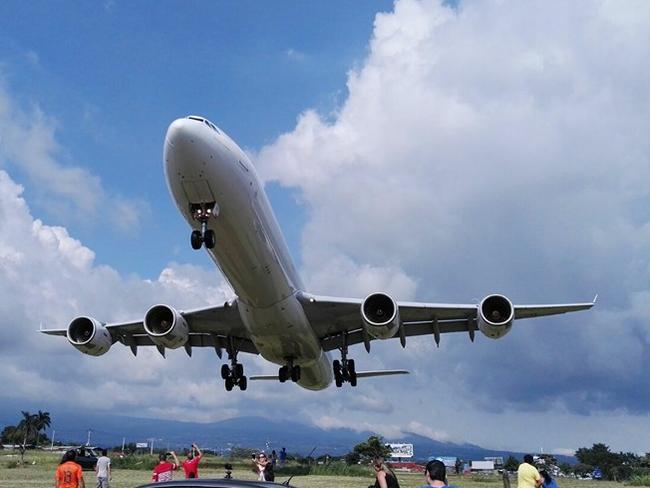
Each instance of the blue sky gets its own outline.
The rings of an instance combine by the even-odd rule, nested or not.
[[[43,409],[83,408],[136,415],[208,421],[258,412],[258,405],[295,412],[296,417],[319,426],[370,429],[394,438],[409,430],[437,439],[474,442],[488,447],[566,453],[594,442],[607,442],[616,450],[646,451],[650,428],[650,391],[643,387],[650,373],[650,190],[650,148],[646,134],[650,115],[650,3],[634,0],[567,4],[561,1],[467,0],[450,7],[435,0],[400,0],[393,2],[107,2],[103,3],[7,2],[0,3],[0,317],[0,353],[11,366],[0,370],[12,403],[43,401]],[[408,368],[413,374],[396,382],[365,381],[354,390],[333,388],[316,394],[267,384],[225,395],[214,351],[196,351],[190,360],[182,351],[170,351],[165,361],[153,351],[141,351],[136,358],[119,346],[98,359],[81,355],[66,343],[32,333],[40,322],[63,328],[75,315],[89,314],[103,321],[139,318],[154,303],[167,303],[181,309],[217,303],[228,297],[228,287],[204,253],[190,250],[188,229],[172,204],[163,176],[161,158],[165,129],[174,118],[194,113],[207,116],[248,151],[260,174],[310,292],[357,297],[382,289],[402,300],[474,302],[489,293],[502,292],[518,303],[586,302],[599,292],[599,303],[592,312],[518,322],[509,335],[495,342],[479,335],[472,345],[464,334],[444,336],[439,349],[429,337],[410,338],[404,351],[395,340],[375,343],[369,356],[359,347],[352,352],[359,369]],[[82,368],[98,383],[76,385],[61,396],[61,385],[70,370]],[[276,369],[259,358],[245,358],[248,374],[272,374]],[[531,442],[530,425],[544,425]]]
[[[141,226],[116,236],[102,221],[80,221],[72,215],[50,215],[46,200],[33,204],[52,223],[62,223],[97,252],[97,259],[123,272],[134,272],[144,277],[157,276],[161,263],[177,258],[178,248],[186,249],[185,223],[177,216],[166,190],[161,168],[162,142],[167,125],[175,118],[189,114],[207,114],[236,139],[242,147],[255,150],[292,128],[300,111],[311,106],[325,113],[335,110],[344,94],[347,72],[364,58],[375,12],[392,8],[389,1],[359,1],[352,10],[346,2],[286,2],[280,7],[272,3],[243,1],[206,3],[109,2],[74,5],[64,2],[5,2],[0,7],[3,78],[16,100],[27,109],[36,103],[56,127],[56,138],[62,147],[64,164],[79,165],[91,170],[111,192],[141,200]],[[272,185],[268,190],[295,256],[299,258],[300,225],[304,211],[290,191]],[[206,263],[205,256],[186,256],[182,259]],[[31,189],[28,184],[25,195],[30,199]]]

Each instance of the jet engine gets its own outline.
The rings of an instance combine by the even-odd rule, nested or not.
[[[107,352],[110,348],[113,342],[109,332],[102,323],[90,317],[83,316],[73,319],[68,326],[66,335],[69,342],[76,348],[83,353],[95,356],[100,356]]]
[[[146,332],[154,343],[156,345],[174,349],[183,345],[188,341],[189,335],[189,330],[188,325],[184,318],[172,307],[165,305],[155,305],[149,309],[145,315],[143,323]]]
[[[375,338],[382,339],[387,339],[395,336],[400,326],[399,310],[397,304],[389,295],[380,292],[369,295],[363,302],[361,308],[362,319],[369,334]]]
[[[482,333],[488,337],[494,339],[500,338],[510,331],[514,318],[514,308],[511,302],[507,297],[497,294],[492,294],[484,298],[480,303],[478,309],[478,326]]]

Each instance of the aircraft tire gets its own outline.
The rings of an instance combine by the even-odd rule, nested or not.
[[[278,374],[280,383],[285,383],[288,378],[288,368],[285,366],[284,366],[279,369],[279,374]]]
[[[233,372],[233,376],[238,379],[244,377],[244,369],[242,364],[238,363],[234,365]]]
[[[355,376],[356,378],[356,374],[355,363],[353,359],[349,359],[347,362],[347,371],[349,376]]]
[[[206,248],[210,249],[214,248],[216,241],[214,230],[208,229],[205,233],[203,240],[205,244]]]
[[[197,230],[194,230],[191,234],[191,245],[194,250],[196,250],[200,249],[203,243],[203,240],[201,236],[201,232]]]
[[[228,365],[227,364],[223,364],[221,367],[221,375],[222,379],[226,380],[230,375],[230,369]]]
[[[239,380],[238,385],[241,391],[245,391],[247,388],[247,378],[246,376],[242,376]]]
[[[354,360],[350,359],[347,363],[347,367],[348,379],[352,387],[358,386],[357,385],[357,378]]]
[[[225,379],[225,387],[226,391],[231,391],[233,388],[234,384],[234,380],[230,377],[229,377]]]
[[[300,366],[298,365],[297,365],[292,368],[291,373],[291,379],[294,383],[299,381],[301,376]]]

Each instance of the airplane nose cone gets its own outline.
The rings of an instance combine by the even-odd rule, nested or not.
[[[177,172],[180,166],[187,168],[203,159],[204,155],[204,150],[200,133],[201,125],[195,121],[190,119],[185,118],[173,121],[168,128],[165,140],[164,153],[164,164],[167,171]]]
[[[191,137],[191,127],[195,122],[182,117],[181,119],[177,119],[172,122],[169,127],[166,134],[166,144],[174,148],[190,141]]]

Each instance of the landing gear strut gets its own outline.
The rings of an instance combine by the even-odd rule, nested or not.
[[[206,248],[211,249],[214,247],[216,241],[214,231],[210,229],[209,230],[207,225],[210,218],[217,213],[215,212],[216,202],[207,202],[209,203],[191,204],[190,207],[190,211],[193,219],[197,221],[201,224],[201,230],[194,230],[191,234],[191,245],[193,249],[198,250],[204,243]]]
[[[231,391],[235,385],[239,386],[241,391],[245,391],[247,388],[247,378],[244,374],[244,369],[242,364],[237,362],[237,355],[238,351],[232,347],[228,347],[228,353],[231,365],[223,364],[221,368],[221,376],[225,381],[225,387],[227,391]]]
[[[293,365],[293,359],[289,359],[287,365],[281,367],[278,374],[280,382],[285,383],[289,378],[293,382],[298,382],[301,376],[300,365]]]
[[[349,382],[352,387],[357,386],[357,376],[355,367],[355,363],[353,359],[347,359],[347,354],[348,350],[346,336],[344,336],[344,345],[340,348],[341,354],[341,360],[333,360],[333,368],[335,383],[337,387],[341,387],[344,382]]]

